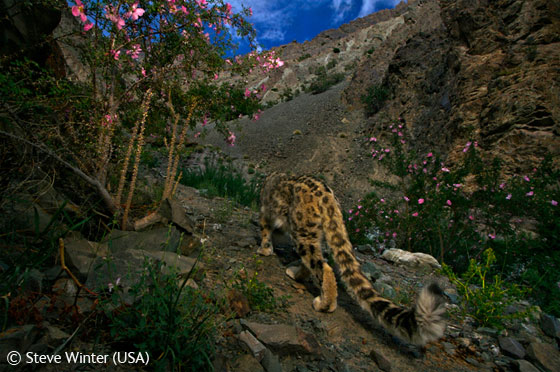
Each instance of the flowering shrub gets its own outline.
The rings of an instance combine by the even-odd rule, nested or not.
[[[70,44],[85,67],[75,80],[56,78],[36,65],[20,61],[2,64],[2,105],[11,115],[4,115],[12,128],[17,127],[22,135],[3,134],[30,143],[71,170],[83,180],[95,188],[111,214],[120,213],[123,181],[130,185],[125,211],[129,207],[138,165],[145,139],[164,138],[158,142],[171,144],[169,152],[180,153],[188,137],[195,137],[202,134],[191,130],[199,123],[215,122],[214,128],[223,134],[225,141],[233,146],[237,136],[225,122],[245,115],[257,120],[260,113],[259,99],[266,86],[246,86],[243,80],[234,77],[258,69],[265,73],[284,64],[273,52],[251,53],[244,57],[226,58],[235,48],[235,41],[243,39],[255,48],[255,30],[245,18],[251,15],[249,7],[235,13],[232,5],[222,0],[163,0],[149,1],[127,0],[74,0],[61,10],[71,13],[79,23],[81,36],[65,35],[60,37],[63,44]],[[218,83],[220,75],[230,78],[231,84]],[[173,184],[174,172],[169,172],[166,183]],[[115,185],[115,173],[121,173],[119,184]],[[109,190],[119,190],[114,196]],[[123,216],[123,228],[127,221]]]
[[[560,263],[560,210],[557,203],[560,198],[560,171],[554,167],[550,158],[545,158],[540,166],[529,174],[515,175],[503,180],[499,158],[484,162],[480,156],[477,141],[468,141],[464,146],[462,159],[453,166],[447,164],[434,152],[418,153],[409,147],[407,128],[402,120],[387,125],[388,135],[382,133],[382,138],[372,137],[368,139],[372,159],[389,171],[399,181],[391,183],[378,181],[371,182],[375,189],[345,214],[353,243],[375,242],[381,245],[393,240],[398,248],[429,253],[459,272],[467,271],[470,259],[480,260],[485,249],[492,248],[509,279],[529,282],[535,289],[534,294],[548,311],[560,314],[559,288],[553,284],[560,281],[560,274],[556,268]]]

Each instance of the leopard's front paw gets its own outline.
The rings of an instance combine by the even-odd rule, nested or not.
[[[258,254],[265,256],[269,256],[273,254],[273,249],[270,244],[269,242],[268,244],[262,245],[257,251]]]

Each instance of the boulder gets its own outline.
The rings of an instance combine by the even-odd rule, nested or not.
[[[418,252],[414,253],[395,248],[391,249],[387,250],[382,254],[382,258],[388,261],[395,263],[396,265],[405,266],[412,268],[423,269],[438,269],[442,267],[438,262],[433,256],[423,253]]]

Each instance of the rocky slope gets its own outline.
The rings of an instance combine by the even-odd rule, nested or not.
[[[463,1],[425,0],[402,3],[393,10],[385,10],[347,24],[336,30],[325,31],[309,42],[287,44],[276,49],[286,63],[284,67],[265,79],[253,75],[246,80],[249,86],[264,83],[270,88],[263,100],[277,102],[284,92],[304,91],[317,76],[317,67],[324,66],[328,74],[343,73],[350,82],[339,95],[344,110],[361,113],[361,98],[371,86],[383,87],[389,95],[379,111],[369,118],[356,114],[359,129],[355,138],[362,139],[364,130],[378,134],[388,118],[403,117],[414,136],[413,145],[422,150],[436,149],[448,155],[452,163],[468,140],[477,140],[483,152],[490,156],[499,155],[505,160],[507,171],[526,171],[538,163],[547,151],[557,156],[560,151],[560,87],[560,5],[544,0]],[[309,112],[321,115],[314,107],[308,107]]]
[[[449,298],[448,326],[443,339],[429,344],[424,350],[402,343],[373,322],[340,286],[338,308],[332,313],[318,313],[310,306],[320,290],[313,281],[295,282],[285,274],[286,268],[297,259],[291,241],[283,235],[274,235],[275,256],[256,257],[260,233],[255,212],[247,208],[239,208],[222,198],[206,199],[199,190],[179,185],[171,207],[170,226],[160,225],[146,231],[113,231],[99,242],[89,241],[76,232],[64,239],[66,264],[74,275],[89,288],[101,289],[111,285],[118,286],[124,306],[132,305],[131,287],[141,279],[144,258],[166,261],[165,271],[173,267],[183,276],[196,264],[200,271],[187,281],[187,285],[200,289],[202,293],[218,295],[228,299],[218,316],[215,341],[214,370],[235,372],[278,371],[319,372],[414,371],[557,371],[560,364],[560,353],[556,346],[560,339],[560,321],[537,311],[535,320],[527,318],[512,322],[504,331],[477,326],[469,317],[456,316],[458,293],[447,279],[437,273],[437,264],[427,260],[409,259],[397,250],[388,250],[380,256],[370,245],[358,246],[355,252],[363,271],[380,293],[406,306],[412,305],[421,287],[434,280],[441,284]],[[21,293],[11,311],[20,311],[19,323],[0,335],[0,370],[29,370],[30,365],[24,363],[17,369],[5,363],[8,352],[16,350],[23,354],[28,352],[49,355],[56,351],[108,355],[125,349],[124,345],[113,342],[105,323],[101,304],[107,300],[78,289],[75,282],[57,264],[45,270],[33,269],[23,280]],[[271,290],[278,302],[274,309],[260,311],[249,304],[244,294],[230,288],[240,273]],[[88,362],[34,365],[34,370],[55,371],[62,369],[113,370],[152,370],[153,360],[146,368],[136,365],[113,366],[111,362],[103,363]],[[45,207],[62,202],[54,190],[49,189],[50,200],[38,200],[34,207],[44,211],[39,222],[47,222],[53,219]],[[30,208],[21,210],[19,222],[22,228],[33,226],[33,212]],[[204,248],[200,260],[196,259],[202,243]],[[21,195],[23,201],[29,196]]]

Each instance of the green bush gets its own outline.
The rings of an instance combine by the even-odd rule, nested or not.
[[[111,337],[115,342],[124,344],[141,352],[148,352],[150,356],[150,365],[154,365],[156,370],[168,370],[211,371],[212,367],[211,361],[214,351],[216,327],[216,317],[219,308],[208,295],[185,285],[190,274],[180,282],[176,274],[172,271],[165,273],[165,266],[160,262],[146,261],[141,276],[128,292],[135,297],[132,305],[125,305],[122,298],[123,293],[116,283],[112,286],[109,297],[101,304],[109,321]]]
[[[530,309],[518,312],[509,313],[506,311],[509,306],[519,301],[528,293],[527,289],[523,288],[516,284],[509,283],[503,280],[500,275],[495,275],[490,280],[490,273],[496,261],[496,257],[493,249],[488,249],[483,252],[483,262],[479,263],[473,259],[470,260],[468,269],[459,277],[453,272],[451,268],[444,263],[442,266],[443,271],[457,287],[459,294],[462,295],[464,313],[470,316],[474,319],[482,326],[487,326],[500,329],[504,327],[504,321],[524,317],[528,315]]]
[[[249,275],[245,269],[236,272],[231,282],[230,286],[238,290],[245,295],[252,310],[261,311],[275,311],[286,306],[287,296],[282,296],[276,297],[272,288],[258,279],[259,272],[262,262],[260,259],[254,258],[255,268],[252,275]]]
[[[382,107],[385,102],[389,96],[389,89],[381,85],[373,85],[368,88],[366,94],[361,96],[361,100],[365,107],[365,112],[368,117],[373,115],[377,113]]]
[[[247,181],[240,172],[235,167],[210,161],[206,161],[204,167],[191,170],[187,169],[183,169],[183,175],[181,179],[182,184],[200,189],[205,189],[208,197],[220,196],[228,198],[243,205],[255,208],[258,203],[260,192],[258,184],[259,176],[252,177],[250,181]]]
[[[314,94],[318,94],[327,91],[331,87],[343,81],[345,77],[343,73],[337,73],[327,74],[326,70],[322,65],[323,69],[318,69],[318,73],[316,78],[312,82],[307,90]]]
[[[420,154],[410,148],[406,128],[403,122],[395,122],[388,125],[388,134],[369,138],[372,158],[392,175],[393,182],[372,181],[373,190],[361,200],[358,205],[346,212],[347,224],[352,241],[356,244],[371,242],[382,244],[392,241],[400,248],[410,251],[426,252],[446,263],[457,273],[468,272],[470,260],[480,261],[486,248],[493,248],[500,265],[492,268],[494,274],[502,274],[506,280],[531,286],[533,299],[546,311],[560,316],[560,272],[557,268],[560,261],[560,209],[558,205],[560,198],[560,171],[554,166],[551,157],[545,157],[540,166],[528,174],[503,178],[500,159],[482,159],[479,154],[476,141],[470,141],[465,145],[462,158],[453,167],[445,165],[441,157],[434,152]]]

